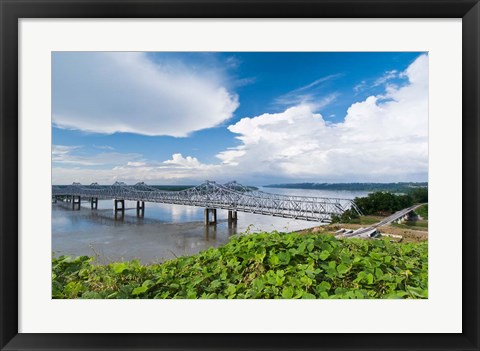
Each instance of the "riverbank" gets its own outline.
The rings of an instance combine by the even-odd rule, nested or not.
[[[405,221],[401,223],[391,223],[377,228],[379,233],[393,238],[397,241],[404,242],[422,242],[428,240],[428,203],[417,208],[415,211],[416,216],[413,216],[411,220]],[[313,233],[329,235],[343,229],[347,229],[356,230],[362,228],[368,227],[383,221],[388,216],[372,215],[367,215],[352,219],[344,223],[341,222],[318,226],[298,231],[296,233],[304,234]]]
[[[414,243],[396,243],[386,240],[336,239],[330,235],[321,235],[317,233],[289,234],[275,232],[233,236],[224,246],[206,250],[196,255],[174,259],[161,264],[141,265],[138,261],[118,262],[105,265],[93,265],[93,258],[83,256],[73,259],[63,256],[52,259],[52,298],[209,298],[213,299],[234,298],[268,299],[273,298],[326,298],[334,299],[345,298],[428,298],[428,242]]]

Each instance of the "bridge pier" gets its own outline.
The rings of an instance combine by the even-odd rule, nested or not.
[[[77,210],[80,210],[81,202],[81,198],[82,197],[73,195],[71,196],[72,210],[75,210],[75,207],[77,207]]]
[[[125,201],[124,199],[118,200],[119,199],[114,199],[114,210],[116,215],[118,211],[122,212],[122,216],[123,215],[125,211]]]
[[[144,217],[145,207],[145,202],[143,201],[137,201],[137,209],[136,207],[137,213],[137,217]]]
[[[238,216],[237,211],[232,210],[228,210],[228,223],[237,222]]]
[[[217,211],[218,210],[214,209],[205,208],[204,213],[204,223],[205,225],[216,224],[217,222]],[[211,215],[212,213],[212,221],[211,218],[210,213]]]
[[[407,220],[410,221],[416,221],[420,219],[417,213],[413,211],[412,211],[407,214]]]
[[[401,224],[412,219],[412,212],[408,212],[408,213],[400,217],[393,222],[395,222],[399,224]]]
[[[57,202],[57,196],[53,196],[53,200],[52,198],[53,202],[54,203],[56,204]]]
[[[98,207],[98,198],[96,198],[92,197],[91,200],[91,207],[92,211],[94,209],[96,210]]]

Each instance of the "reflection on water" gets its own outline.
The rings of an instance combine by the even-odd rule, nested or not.
[[[216,247],[227,242],[232,235],[239,233],[265,231],[293,231],[308,228],[316,225],[317,223],[238,212],[238,223],[227,223],[227,210],[217,210],[218,221],[216,225],[204,226],[203,221],[204,209],[200,207],[150,203],[146,203],[145,213],[144,217],[136,217],[136,202],[125,201],[126,210],[124,216],[115,216],[113,209],[113,200],[98,200],[98,210],[91,210],[88,202],[82,203],[80,211],[71,211],[71,205],[60,202],[52,205],[52,250],[56,256],[63,255],[98,255],[100,262],[104,263],[112,261],[138,259],[145,263],[162,261],[176,257],[195,254],[210,247]],[[296,195],[353,198],[357,196],[364,196],[366,192],[346,192],[318,191],[295,189],[271,189],[266,192]]]

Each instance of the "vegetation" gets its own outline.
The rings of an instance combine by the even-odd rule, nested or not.
[[[355,205],[359,208],[364,215],[388,215],[395,212],[413,205],[414,201],[412,195],[398,195],[387,192],[375,192],[370,194],[366,197],[356,197],[354,200]],[[359,214],[354,209],[350,209],[343,212],[342,215],[337,216],[337,215],[332,216],[332,223],[361,223]]]
[[[355,211],[350,217],[346,218],[346,216],[337,216],[337,220],[332,222],[335,223],[346,223],[364,225],[369,226],[377,223],[383,220],[385,218],[382,216],[375,216],[371,215],[365,216],[358,216]],[[349,213],[351,212],[346,212]]]
[[[193,256],[180,258],[160,264],[142,265],[137,261],[112,263],[107,265],[94,265],[93,259],[85,256],[74,259],[63,256],[53,259],[52,290],[53,298],[213,298],[320,298],[324,299],[353,298],[428,298],[428,278],[427,243],[393,243],[386,240],[336,239],[331,235],[301,234],[286,234],[273,232],[233,237],[225,246],[212,248]]]
[[[400,210],[411,206],[418,203],[428,202],[428,188],[417,188],[411,190],[406,194],[395,194],[388,192],[376,192],[368,194],[366,197],[355,197],[354,202],[364,215],[388,215]],[[350,223],[369,224],[367,223],[362,223],[357,212],[352,209],[345,211],[341,216],[332,216],[332,223]],[[419,215],[426,219],[428,218],[428,207],[423,206],[416,210]]]
[[[424,231],[428,231],[428,221],[424,220],[420,221],[408,221],[401,223],[392,223],[391,225],[398,228],[408,229],[415,230]]]
[[[367,215],[371,215],[378,214],[383,215],[390,214],[405,208],[412,206],[414,203],[413,197],[409,195],[398,195],[387,192],[377,192],[369,194],[367,197],[358,198],[358,197],[354,199],[355,204],[359,207],[363,214]]]
[[[415,212],[421,217],[426,220],[428,219],[428,204],[426,204],[416,209]]]
[[[397,183],[301,183],[279,184],[266,185],[265,187],[279,188],[302,189],[332,190],[362,191],[385,191],[397,193],[405,193],[417,189],[426,189],[429,183],[423,182],[418,183],[416,182],[401,182]]]
[[[332,223],[360,223],[361,220],[359,215],[358,212],[352,209],[349,209],[345,211],[340,215],[332,215],[331,219]]]

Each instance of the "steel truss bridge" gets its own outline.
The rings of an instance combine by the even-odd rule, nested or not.
[[[242,212],[319,222],[329,222],[332,215],[342,215],[348,208],[362,214],[351,199],[282,195],[263,192],[242,185],[234,181],[224,184],[218,184],[212,181],[207,181],[200,185],[180,191],[163,191],[142,182],[132,185],[127,185],[121,181],[109,186],[99,185],[95,183],[84,185],[77,183],[65,186],[55,185],[51,188],[53,198],[62,197],[70,197],[71,201],[80,208],[80,198],[89,198],[92,202],[92,209],[99,199],[115,199],[115,210],[124,210],[124,200],[137,201],[137,214],[140,208],[143,212],[145,202],[152,202],[203,207],[205,208],[206,222],[210,211],[214,211],[214,222],[216,222],[216,209],[224,209],[229,211],[229,220],[236,217],[236,212]],[[123,201],[121,208],[117,209],[117,201]]]

